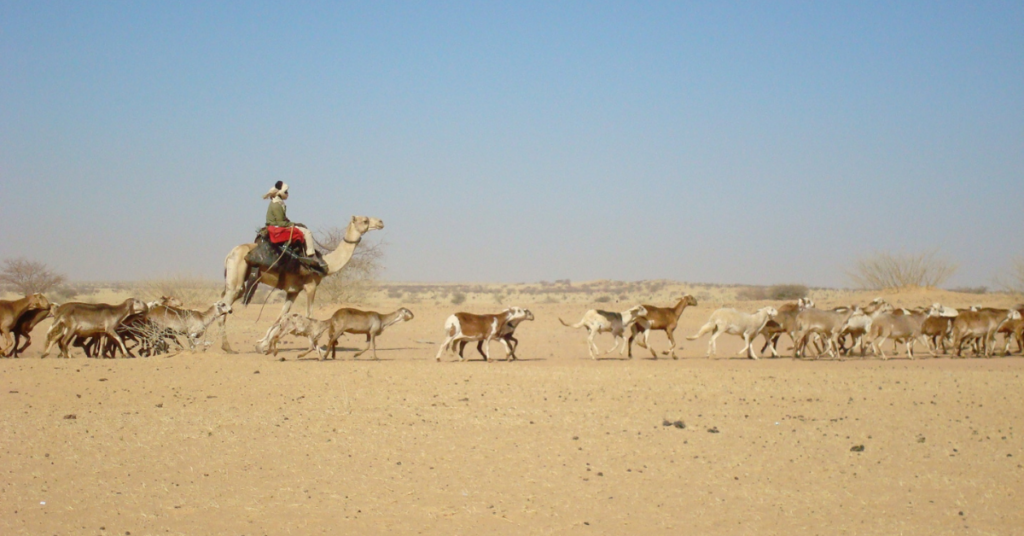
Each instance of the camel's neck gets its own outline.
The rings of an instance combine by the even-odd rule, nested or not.
[[[340,242],[337,248],[333,251],[325,255],[324,258],[328,265],[328,274],[334,274],[341,270],[351,259],[355,249],[361,239],[361,235],[351,223],[347,228],[344,236],[344,240]]]

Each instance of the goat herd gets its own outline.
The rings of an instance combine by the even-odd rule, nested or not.
[[[741,337],[745,344],[738,354],[754,359],[767,349],[778,358],[777,342],[783,333],[793,341],[793,357],[842,357],[857,351],[864,357],[868,345],[875,356],[886,359],[884,342],[904,343],[908,357],[913,358],[915,342],[922,342],[934,357],[940,352],[963,356],[965,350],[989,357],[995,353],[997,335],[1004,334],[1003,355],[1009,355],[1012,341],[1016,341],[1018,353],[1024,353],[1024,304],[1012,309],[983,308],[955,309],[936,304],[914,309],[897,309],[879,297],[865,306],[840,307],[828,310],[816,309],[807,298],[747,314],[732,308],[719,308],[689,341],[711,333],[707,357],[715,356],[717,338],[724,333]],[[32,329],[45,318],[52,317],[42,358],[57,344],[61,356],[69,358],[69,346],[81,347],[88,357],[136,356],[150,356],[169,351],[171,342],[184,350],[179,335],[194,349],[211,323],[231,312],[231,307],[219,301],[204,311],[185,309],[179,300],[166,296],[148,304],[132,297],[118,305],[78,303],[52,304],[39,293],[18,300],[0,301],[0,356],[16,357],[30,345]],[[370,350],[376,360],[376,339],[389,326],[413,319],[413,313],[404,307],[387,314],[341,307],[325,322],[291,312],[277,320],[255,347],[260,353],[277,355],[279,338],[288,335],[307,337],[310,346],[297,357],[316,351],[321,359],[335,356],[337,340],[345,333],[366,335],[367,347],[355,353],[353,359]],[[601,333],[611,332],[615,342],[605,355],[617,349],[632,358],[632,342],[648,349],[656,360],[658,353],[648,344],[651,331],[665,331],[671,346],[662,353],[676,358],[675,330],[685,307],[698,305],[694,296],[684,295],[672,308],[641,304],[620,313],[591,309],[574,325],[558,319],[566,327],[587,329],[589,353],[594,360],[600,353],[594,338]],[[456,353],[461,361],[466,344],[474,341],[485,361],[490,359],[489,342],[498,341],[505,347],[505,360],[515,360],[518,341],[513,334],[522,321],[535,319],[531,311],[517,306],[496,314],[454,313],[444,323],[445,338],[435,357],[438,362],[445,353]],[[765,340],[760,352],[755,352],[753,344],[758,335]],[[327,332],[327,345],[319,347],[319,339]]]

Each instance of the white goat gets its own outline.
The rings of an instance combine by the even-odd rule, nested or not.
[[[732,308],[722,308],[714,311],[708,321],[695,335],[687,337],[688,340],[695,340],[710,332],[712,334],[709,344],[707,357],[711,358],[716,352],[716,339],[723,333],[741,336],[745,343],[744,348],[739,351],[737,355],[747,354],[748,358],[759,359],[755,355],[751,344],[753,340],[761,331],[770,318],[778,314],[776,308],[768,306],[763,308],[752,314],[744,313]]]
[[[798,313],[796,335],[797,343],[794,350],[794,357],[804,357],[807,345],[812,334],[817,334],[823,340],[826,352],[833,357],[837,357],[836,348],[839,334],[852,315],[859,311],[859,307],[852,309],[844,307],[838,310],[821,310],[813,308],[804,309]]]
[[[575,328],[585,327],[588,332],[588,347],[591,357],[596,360],[599,350],[594,340],[598,333],[611,332],[614,337],[614,345],[604,354],[607,355],[613,351],[621,344],[620,355],[624,355],[627,345],[627,340],[624,335],[638,319],[647,315],[647,309],[640,304],[620,313],[592,309],[587,311],[579,322],[570,325],[559,317],[559,321],[565,326]]]
[[[301,357],[316,349],[321,360],[324,358],[324,351],[319,348],[318,343],[319,339],[330,327],[329,321],[323,321],[301,315],[297,313],[289,313],[273,326],[264,339],[257,343],[257,352],[277,356],[278,352],[277,344],[283,336],[290,335],[307,337],[309,341],[309,348],[297,357]]]
[[[185,335],[191,349],[195,349],[198,340],[216,319],[232,312],[231,306],[219,301],[204,311],[186,309],[168,306],[157,306],[148,310],[145,315],[145,319],[158,330],[177,344],[179,348],[185,349],[177,339],[177,335]]]

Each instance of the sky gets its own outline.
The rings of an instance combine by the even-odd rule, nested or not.
[[[250,240],[264,221],[267,203],[260,197],[279,179],[290,184],[289,217],[317,231],[346,225],[352,215],[378,216],[386,227],[365,237],[386,243],[385,280],[426,282],[507,282],[668,279],[692,282],[850,286],[849,271],[857,259],[876,252],[936,252],[960,267],[948,287],[988,285],[1024,253],[1021,211],[1024,194],[1024,2],[1005,2],[633,2],[96,2],[0,1],[0,182],[6,222],[0,257],[36,259],[79,281],[147,280],[179,275],[222,278],[223,259],[233,246]]]

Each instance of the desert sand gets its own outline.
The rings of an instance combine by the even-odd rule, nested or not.
[[[639,301],[669,306],[674,288],[659,288],[653,301],[629,296],[595,304],[584,298],[553,300],[502,288],[502,300],[532,309],[537,319],[519,327],[519,362],[504,362],[499,344],[490,348],[499,359],[484,363],[471,345],[465,363],[450,355],[434,362],[444,320],[453,311],[496,312],[499,300],[470,299],[461,304],[383,292],[357,306],[384,312],[407,305],[417,317],[391,328],[378,340],[379,361],[350,359],[362,337],[344,337],[337,360],[295,359],[305,341],[286,338],[278,359],[253,352],[253,345],[274,319],[280,305],[269,304],[258,322],[259,306],[237,307],[227,326],[236,355],[217,349],[138,359],[39,358],[48,322],[41,324],[25,357],[0,361],[0,534],[238,534],[1024,534],[1024,467],[1021,356],[986,359],[919,358],[823,360],[747,359],[735,355],[741,344],[735,336],[719,338],[719,359],[706,360],[707,338],[686,341],[719,305],[753,310],[769,302],[736,302],[706,293],[699,307],[686,309],[676,335],[682,346],[678,359],[652,359],[649,351],[635,347],[632,361],[613,355],[594,361],[588,357],[584,331],[565,328],[557,320],[576,321],[588,307],[622,310]],[[1010,296],[923,291],[886,296],[897,305],[1012,305]],[[870,293],[819,292],[819,306],[870,301]],[[324,319],[336,306],[320,305],[314,315]],[[668,339],[656,332],[651,343],[664,350]],[[603,350],[611,345],[610,335],[598,339]]]

